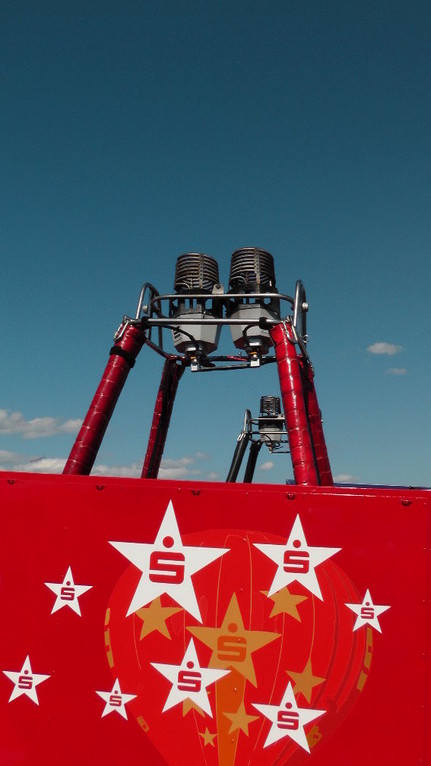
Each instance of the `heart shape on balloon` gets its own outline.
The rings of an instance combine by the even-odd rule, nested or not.
[[[372,630],[352,630],[352,612],[344,605],[360,601],[358,591],[343,570],[331,559],[338,549],[308,548],[298,516],[288,541],[262,532],[242,530],[209,530],[180,537],[171,503],[154,544],[111,542],[130,562],[114,588],[105,615],[105,643],[109,665],[123,692],[134,696],[126,707],[169,766],[185,763],[197,766],[269,766],[280,759],[291,766],[302,763],[342,722],[362,690],[370,665],[372,649]]]

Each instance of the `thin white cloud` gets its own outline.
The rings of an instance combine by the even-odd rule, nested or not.
[[[18,453],[10,451],[4,450],[0,450],[0,471],[12,471],[21,470],[16,466],[24,465],[28,459],[24,456]],[[26,469],[20,469],[25,471]]]
[[[371,345],[367,347],[367,351],[375,355],[385,355],[392,356],[404,350],[403,346],[386,342],[376,342]]]
[[[266,461],[268,462],[264,462],[259,468],[259,470],[265,472],[269,471],[273,469],[274,465],[273,461]]]
[[[344,473],[346,474],[339,474],[335,476],[334,477],[334,482],[336,483],[347,484],[354,484],[359,482],[359,477],[350,474]]]
[[[208,459],[203,453],[197,453],[193,456],[185,456],[175,459],[169,458],[162,460],[158,476],[159,479],[192,479],[198,476],[202,478],[202,472],[196,465],[198,460]],[[108,476],[135,477],[137,478],[141,476],[142,468],[142,463],[134,462],[129,465],[109,465],[100,463],[96,463],[92,471],[92,475]],[[207,477],[207,480],[213,480],[217,478],[217,474],[213,474]]]
[[[168,469],[163,467],[163,464],[159,470],[158,479],[184,479],[193,478],[201,474],[201,472],[197,470],[192,471],[188,470],[184,467],[170,468]]]
[[[165,469],[173,469],[184,468],[191,465],[195,462],[197,456],[193,457],[189,456],[184,456],[177,459],[163,459],[161,465]]]
[[[4,454],[0,453],[0,470],[18,472],[41,473],[53,473],[58,474],[62,472],[66,461],[64,458],[26,458],[26,456],[9,453],[13,458],[5,458]]]
[[[58,429],[58,433],[69,433],[73,434],[78,432],[83,422],[83,419],[68,419],[62,423],[60,422]]]
[[[158,478],[163,479],[185,479],[200,475],[201,471],[195,467],[196,457],[186,456],[176,459],[170,459],[162,460]],[[99,476],[138,478],[141,476],[143,462],[135,461],[129,464],[114,464],[110,465],[106,463],[96,462],[91,472],[92,475]]]
[[[0,464],[7,463],[17,463],[15,462],[22,460],[21,456],[17,453],[9,451],[4,450],[0,450]]]
[[[5,409],[0,409],[0,434],[5,435],[19,435],[26,439],[31,439],[47,437],[63,433],[77,433],[82,423],[81,419],[72,419],[64,420],[52,417],[41,417],[28,420],[19,412],[10,412]]]
[[[0,449],[0,470],[35,473],[46,473],[61,474],[65,465],[67,458],[55,457],[33,457]],[[192,479],[199,476],[199,480],[215,481],[219,479],[219,475],[213,472],[204,477],[197,464],[198,460],[205,460],[208,456],[200,452],[193,456],[184,456],[177,459],[167,459],[162,461],[159,473],[159,479]],[[127,465],[119,464],[109,465],[105,463],[96,462],[91,472],[93,476],[103,476],[137,478],[141,477],[142,462],[133,462]]]
[[[386,375],[387,374],[395,376],[403,376],[407,374],[407,370],[404,368],[390,368],[386,371]]]
[[[220,479],[220,475],[217,473],[215,472],[211,472],[205,477],[207,481],[219,481]]]
[[[142,468],[142,464],[134,462],[129,465],[109,465],[101,463],[96,463],[91,472],[92,475],[103,476],[138,478],[141,474]]]
[[[18,469],[38,473],[53,473],[58,474],[62,472],[66,462],[65,458],[52,458],[44,457],[42,458],[32,460],[21,469]]]
[[[208,458],[204,453],[197,452],[194,456],[185,456],[175,459],[166,459],[162,460],[159,472],[159,479],[182,479],[193,478],[202,474],[202,472],[196,465],[196,461]]]

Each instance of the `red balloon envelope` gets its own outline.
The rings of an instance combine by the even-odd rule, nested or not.
[[[362,690],[370,666],[372,651],[372,629],[366,625],[360,630],[354,630],[355,616],[347,604],[361,604],[363,597],[334,559],[338,548],[308,548],[299,515],[288,540],[258,532],[243,530],[214,530],[178,537],[175,522],[172,534],[166,534],[166,516],[154,545],[117,541],[112,543],[130,562],[114,588],[106,611],[105,638],[108,662],[123,695],[131,694],[127,709],[170,766],[187,759],[195,765],[234,766],[239,763],[262,766],[278,763],[301,764],[338,727]],[[201,555],[202,568],[192,563],[193,577],[188,575],[188,560]],[[138,568],[137,559],[148,562]]]

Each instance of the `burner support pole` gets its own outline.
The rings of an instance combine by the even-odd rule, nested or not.
[[[145,333],[141,326],[125,321],[116,335],[117,340],[111,349],[109,359],[101,380],[66,463],[63,474],[78,475],[89,475],[94,464],[101,443],[113,412],[130,370],[134,365],[137,356],[145,341]]]
[[[274,344],[282,398],[290,449],[295,483],[299,485],[312,486],[319,485],[319,479],[303,389],[303,380],[300,362],[297,354],[295,341],[291,326],[286,322],[282,322],[270,328],[270,334]]]

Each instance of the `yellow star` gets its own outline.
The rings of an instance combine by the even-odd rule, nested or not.
[[[319,677],[313,675],[311,663],[311,657],[310,657],[302,673],[299,673],[290,671],[286,671],[289,676],[291,677],[295,684],[293,690],[295,694],[301,693],[309,703],[311,700],[313,688],[323,683],[327,679]]]
[[[306,596],[302,596],[291,594],[287,586],[268,597],[274,602],[274,606],[271,612],[270,617],[276,616],[282,613],[286,613],[288,614],[298,621],[302,621],[296,606],[308,598]],[[261,591],[263,595],[267,595],[268,591]]]
[[[262,631],[251,631],[245,629],[236,595],[233,594],[220,628],[212,628],[200,626],[186,628],[213,651],[208,667],[235,669],[255,686],[257,685],[254,667],[251,654],[281,636],[277,633]]]
[[[199,736],[203,737],[204,743],[204,747],[208,745],[215,747],[214,740],[217,736],[217,733],[211,734],[207,727],[203,733],[199,732]]]
[[[228,713],[224,712],[223,715],[227,717],[231,722],[231,726],[229,730],[228,734],[231,734],[236,731],[240,729],[248,736],[249,736],[248,728],[250,723],[255,720],[259,720],[259,716],[253,716],[247,714],[245,709],[244,700],[242,700],[240,705],[236,713]]]
[[[182,610],[180,608],[174,607],[163,607],[161,604],[161,597],[156,597],[149,606],[140,609],[136,611],[136,616],[140,618],[143,622],[140,636],[140,640],[154,631],[158,631],[162,635],[171,640],[171,636],[167,627],[166,622],[169,617]]]

